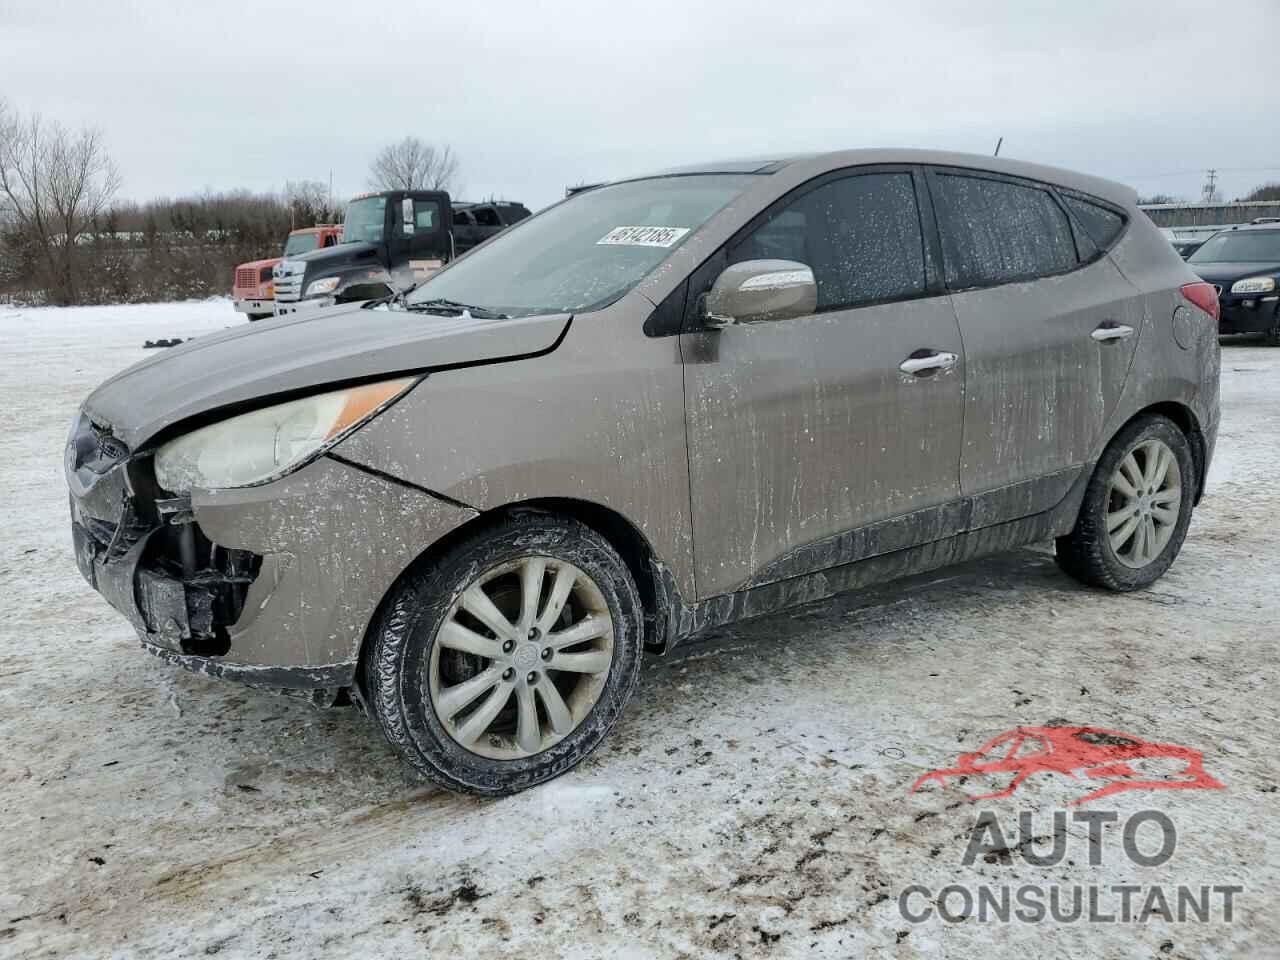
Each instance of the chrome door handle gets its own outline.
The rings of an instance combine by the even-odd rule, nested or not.
[[[899,368],[902,372],[913,375],[917,375],[934,370],[946,370],[954,367],[958,360],[958,356],[954,353],[944,352],[934,352],[925,356],[910,356],[900,364]]]
[[[1105,323],[1092,331],[1090,335],[1093,340],[1101,342],[1120,339],[1125,339],[1133,335],[1135,331],[1133,327],[1126,325]]]

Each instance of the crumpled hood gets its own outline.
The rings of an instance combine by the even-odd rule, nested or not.
[[[165,429],[184,420],[224,408],[292,392],[315,390],[352,381],[426,371],[436,367],[514,359],[547,351],[557,344],[572,318],[567,313],[502,320],[485,320],[355,306],[318,309],[315,313],[288,316],[232,327],[222,332],[196,338],[139,363],[105,381],[89,396],[83,408],[95,422],[108,427],[134,451]]]
[[[1273,276],[1280,272],[1280,263],[1252,262],[1206,262],[1202,263],[1188,262],[1188,267],[1198,276],[1207,282],[1223,284],[1248,277],[1257,276]]]

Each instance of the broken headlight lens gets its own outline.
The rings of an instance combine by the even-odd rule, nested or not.
[[[326,393],[257,410],[188,433],[159,447],[155,457],[156,478],[161,487],[173,493],[188,493],[194,486],[206,489],[244,487],[273,480],[298,467],[342,439],[403,394],[416,382],[416,378],[402,378]]]

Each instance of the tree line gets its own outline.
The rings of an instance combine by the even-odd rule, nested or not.
[[[0,98],[0,298],[55,305],[143,302],[228,295],[236,264],[279,254],[290,229],[342,221],[344,204],[334,200],[325,184],[311,180],[287,181],[279,192],[224,191],[177,198],[160,198],[141,203],[119,198],[121,176],[97,128],[70,129],[35,114],[23,116]],[[448,189],[457,178],[459,162],[450,146],[436,147],[411,136],[380,150],[369,167],[371,189]]]

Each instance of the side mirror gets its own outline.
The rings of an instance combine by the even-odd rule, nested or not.
[[[721,329],[730,325],[780,320],[812,314],[816,310],[817,298],[816,284],[811,268],[801,262],[769,259],[746,261],[731,265],[719,275],[706,297],[705,324],[712,329]]]

